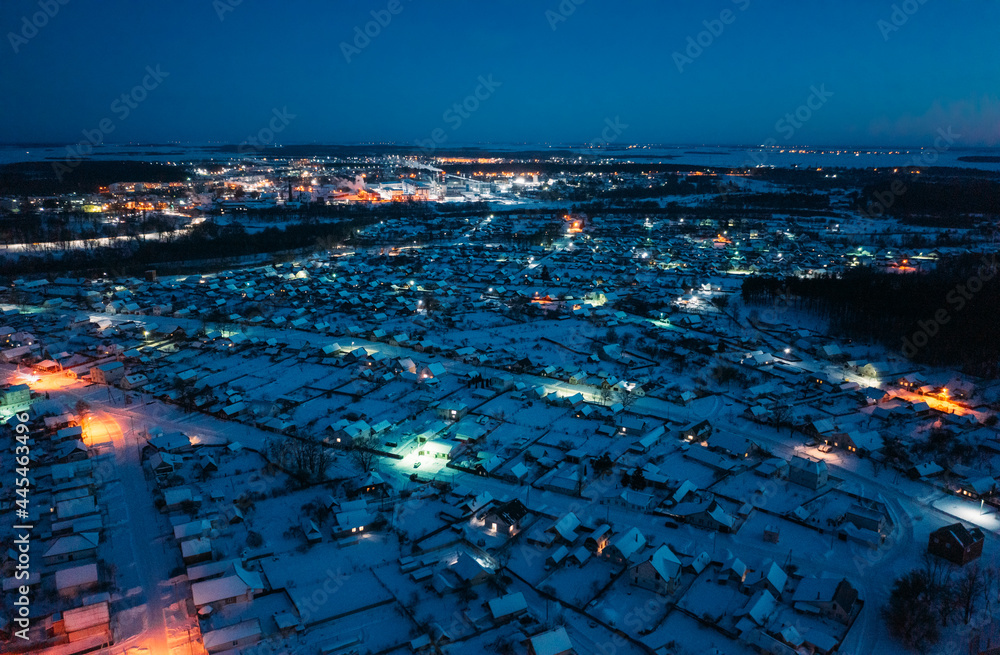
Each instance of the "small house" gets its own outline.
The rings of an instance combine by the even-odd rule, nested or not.
[[[931,533],[929,538],[928,551],[957,565],[964,565],[981,556],[984,542],[984,533],[979,527],[967,528],[959,522],[941,528]]]

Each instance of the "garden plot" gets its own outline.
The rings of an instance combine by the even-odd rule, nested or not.
[[[756,474],[752,469],[727,477],[717,482],[710,487],[712,491],[724,496],[751,503],[756,507],[780,514],[787,513],[812,500],[824,492],[809,489],[800,485],[788,482],[779,478],[766,478]]]
[[[419,634],[419,628],[401,608],[397,603],[387,604],[344,616],[310,629],[306,638],[312,647],[302,652],[317,652],[337,644],[344,644],[348,651],[337,649],[332,652],[349,652],[351,642],[363,652],[374,653],[386,653],[397,647],[404,648],[401,652],[410,653],[407,643]],[[321,606],[317,614],[323,611]],[[348,590],[340,590],[342,594]]]
[[[466,655],[470,653],[506,652],[502,648],[512,647],[523,639],[523,633],[518,624],[515,622],[494,628],[484,630],[466,640],[456,643],[447,644],[442,647],[442,652],[448,655]]]
[[[677,600],[677,595],[665,596],[632,584],[627,573],[622,575],[605,591],[588,611],[613,627],[619,627],[635,635],[641,635],[654,630],[671,610],[671,604]]]
[[[579,608],[583,608],[599,595],[602,589],[610,583],[613,576],[617,575],[620,567],[613,566],[609,560],[592,555],[581,567],[573,563],[564,563],[556,568],[546,577],[542,580],[538,587],[541,591],[546,591],[562,600]]]
[[[292,418],[297,425],[309,425],[321,418],[329,417],[334,418],[353,409],[353,401],[347,396],[335,394],[329,397],[314,398],[296,407],[292,412]]]
[[[213,388],[219,388],[231,385],[244,376],[259,375],[263,372],[282,369],[268,357],[262,356],[256,356],[248,358],[240,356],[231,356],[217,360],[206,361],[200,362],[200,368],[208,373],[198,378],[198,383]],[[264,373],[263,377],[272,379],[278,376],[268,376]]]
[[[736,583],[727,581],[725,576],[718,568],[710,567],[697,578],[678,603],[678,607],[694,615],[713,622],[730,617],[745,605],[750,596],[741,592]]]
[[[338,560],[339,549],[336,545],[324,543],[303,554],[284,553],[281,558],[265,558],[260,561],[268,581],[273,589],[285,589],[300,615],[308,611],[312,623],[319,622],[393,602],[394,598],[369,569],[352,571],[344,567]]]
[[[571,411],[567,408],[548,405],[542,401],[530,400],[524,406],[516,410],[514,414],[504,417],[507,422],[526,427],[547,427],[560,418],[565,416]]]
[[[639,638],[642,642],[652,648],[666,648],[665,652],[674,655],[757,655],[757,651],[748,645],[729,639],[713,629],[705,626],[695,619],[679,611],[674,611],[651,633]]]
[[[673,480],[682,481],[689,480],[700,489],[707,489],[721,477],[721,473],[705,465],[684,456],[682,452],[678,451],[666,456],[658,465],[661,473]]]

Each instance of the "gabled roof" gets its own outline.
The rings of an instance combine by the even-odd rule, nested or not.
[[[613,541],[610,545],[616,549],[625,559],[631,559],[629,558],[644,547],[646,543],[646,539],[638,528],[633,527]]]
[[[755,575],[755,578],[751,584],[755,584],[766,580],[776,591],[780,594],[786,584],[788,576],[774,561],[765,564]]]
[[[564,540],[571,542],[576,539],[576,530],[581,524],[580,520],[574,513],[570,512],[555,522],[551,529],[555,531]]]
[[[656,572],[664,580],[671,580],[679,576],[682,568],[680,560],[667,545],[663,545],[652,555],[649,561]]]
[[[742,609],[737,613],[740,615],[746,615],[758,625],[763,625],[774,610],[776,605],[776,600],[772,594],[766,590],[760,590],[753,595]]]
[[[527,610],[527,605],[522,592],[516,592],[489,601],[488,606],[494,618],[496,619]]]
[[[933,533],[937,537],[948,536],[952,537],[963,549],[968,547],[975,543],[983,540],[984,536],[982,531],[979,527],[967,528],[962,523],[955,523],[941,528]]]
[[[519,499],[515,499],[505,503],[495,506],[490,512],[495,514],[506,522],[512,524],[518,522],[527,515],[528,511],[527,507]]]
[[[827,470],[827,463],[823,460],[814,460],[800,456],[794,456],[789,462],[789,467],[818,475]]]
[[[531,649],[535,655],[558,655],[573,649],[572,643],[565,628],[561,627],[535,636],[530,639]]]
[[[96,548],[99,541],[99,533],[95,532],[89,532],[76,535],[72,535],[58,538],[52,544],[44,553],[44,557],[51,557],[75,553]]]

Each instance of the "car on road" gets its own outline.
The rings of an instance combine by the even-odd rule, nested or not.
[[[414,463],[413,468],[415,469],[420,467],[422,463],[423,462],[418,461]]]

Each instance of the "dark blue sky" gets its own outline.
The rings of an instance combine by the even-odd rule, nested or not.
[[[0,106],[1,142],[76,142],[105,123],[108,142],[219,141],[240,143],[269,125],[276,109],[294,114],[274,140],[281,143],[388,141],[408,143],[429,138],[438,127],[449,144],[486,141],[583,142],[601,138],[608,119],[627,125],[615,141],[645,143],[760,143],[772,137],[779,143],[931,145],[938,129],[952,128],[963,145],[1000,145],[1000,59],[997,55],[996,27],[1000,24],[1000,3],[984,0],[911,0],[893,17],[893,1],[845,0],[834,3],[740,0],[658,1],[562,0],[562,7],[576,7],[568,17],[559,14],[560,0],[485,2],[481,0],[399,0],[402,9],[349,63],[341,48],[390,1],[141,0],[40,0],[59,9],[35,35],[22,19],[41,11],[38,1],[4,0],[0,9],[0,69],[5,97]],[[732,11],[718,36],[700,35],[706,46],[679,69],[674,57],[726,10]],[[814,87],[832,94],[809,111],[792,133],[777,121],[806,104]],[[500,83],[464,115],[448,109],[476,92],[480,75]],[[130,93],[158,65],[167,76],[136,95],[127,111],[120,95]]]

